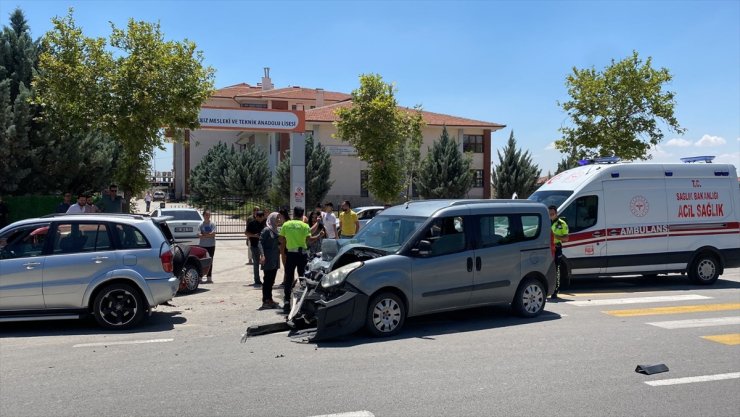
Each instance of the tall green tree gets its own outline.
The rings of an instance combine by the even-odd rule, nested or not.
[[[471,169],[471,159],[469,155],[463,155],[460,150],[457,141],[450,138],[445,125],[439,140],[435,142],[421,163],[416,181],[417,190],[420,196],[425,199],[444,198],[463,198],[473,185],[473,175]]]
[[[506,146],[502,150],[497,152],[499,163],[492,171],[492,186],[496,198],[507,199],[512,197],[515,192],[519,198],[526,198],[536,190],[537,186],[537,182],[541,173],[541,169],[533,163],[532,158],[529,151],[524,152],[516,147],[516,140],[512,129]]]
[[[226,167],[224,174],[224,182],[230,195],[243,197],[245,200],[257,198],[262,198],[266,196],[270,187],[271,177],[267,155],[261,147],[251,145],[247,147],[244,151],[239,152],[232,149],[228,155]]]
[[[419,106],[412,111],[399,108],[395,97],[395,87],[391,84],[385,83],[379,74],[362,74],[360,78],[360,87],[352,92],[352,107],[337,109],[339,119],[335,124],[337,128],[336,138],[347,141],[357,149],[359,159],[368,162],[368,189],[376,198],[385,203],[396,202],[410,181],[407,163],[407,147],[420,147],[423,124]]]
[[[635,50],[632,55],[618,62],[613,61],[601,72],[593,68],[583,69],[573,68],[573,73],[566,77],[566,84],[571,100],[557,104],[569,115],[572,126],[561,127],[562,138],[556,142],[556,148],[565,153],[579,157],[616,156],[626,159],[649,159],[650,147],[656,145],[665,137],[659,125],[660,120],[667,129],[680,134],[684,132],[674,115],[675,93],[664,89],[673,78],[667,68],[653,69],[652,58],[648,57],[644,64]]]
[[[66,18],[52,18],[53,28],[42,39],[42,52],[39,58],[40,74],[35,83],[37,88],[37,101],[44,106],[46,120],[52,124],[58,123],[72,131],[98,130],[121,144],[122,150],[116,176],[117,181],[127,196],[146,188],[150,159],[156,147],[163,147],[163,128],[180,129],[194,129],[199,126],[197,118],[201,104],[209,97],[213,89],[213,68],[203,66],[203,56],[192,41],[166,41],[158,23],[130,20],[124,30],[111,24],[112,32],[108,39],[86,37],[75,24],[71,8]]]
[[[220,142],[208,150],[204,156],[191,172],[189,183],[192,199],[196,202],[202,204],[208,204],[216,201],[228,193],[225,177],[227,171],[231,153],[226,144]]]
[[[334,182],[330,180],[331,168],[331,156],[322,144],[310,135],[305,139],[305,186],[306,208],[311,209],[324,200]],[[273,186],[270,196],[271,203],[277,207],[285,205],[290,201],[290,152],[288,151],[282,161],[278,164],[273,182]]]

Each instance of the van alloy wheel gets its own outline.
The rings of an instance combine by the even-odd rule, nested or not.
[[[372,298],[368,306],[368,311],[366,321],[366,327],[370,333],[377,337],[390,336],[398,333],[404,324],[406,313],[404,304],[399,297],[395,294],[388,292],[379,294]]]
[[[546,293],[543,285],[539,280],[532,278],[525,278],[518,288],[514,299],[512,305],[517,314],[524,317],[534,317],[538,315],[543,311],[546,301]]]

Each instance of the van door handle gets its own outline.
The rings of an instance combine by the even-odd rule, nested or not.
[[[103,263],[101,262],[109,258],[106,256],[97,256],[91,259],[96,263],[97,264]]]
[[[468,257],[467,260],[467,270],[468,272],[472,272],[473,268],[473,261],[471,257]]]
[[[36,266],[40,266],[42,264],[39,262],[27,262],[29,263],[24,263],[23,266],[25,266],[27,270],[30,270],[35,269]]]
[[[602,236],[601,231],[597,231],[593,232],[593,237],[600,237]]]
[[[480,257],[476,257],[476,271],[481,271],[482,263],[482,261]]]

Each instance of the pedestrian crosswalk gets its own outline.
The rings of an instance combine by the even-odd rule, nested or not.
[[[740,303],[726,303],[708,302],[701,304],[659,306],[627,309],[623,308],[602,310],[602,313],[615,317],[623,318],[710,313],[721,313],[716,317],[689,318],[678,320],[652,320],[644,322],[644,324],[668,330],[673,330],[697,328],[711,328],[725,326],[740,326],[740,313],[734,313],[740,310]],[[674,303],[690,301],[706,301],[713,300],[713,297],[696,294],[683,294],[679,295],[637,296],[622,298],[602,298],[569,301],[565,303],[577,307],[596,307],[615,306],[634,304],[655,304]],[[710,334],[702,335],[701,338],[708,341],[730,346],[740,345],[740,333],[728,333],[724,334]]]

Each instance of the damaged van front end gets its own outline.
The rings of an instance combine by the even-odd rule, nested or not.
[[[304,277],[300,278],[299,283],[292,292],[291,309],[287,317],[288,323],[293,329],[317,328],[309,341],[324,340],[353,333],[363,327],[367,315],[368,295],[346,281],[349,276],[364,267],[365,261],[386,255],[384,251],[359,245],[347,245],[336,256],[332,256],[331,246],[338,244],[333,241],[326,241],[322,247],[324,256],[316,258],[309,263]]]

